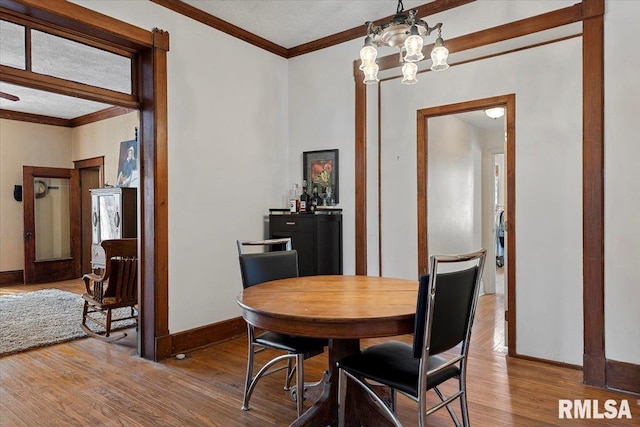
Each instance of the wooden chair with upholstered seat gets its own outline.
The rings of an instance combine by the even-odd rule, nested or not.
[[[86,292],[82,295],[84,302],[81,328],[90,336],[109,342],[124,338],[127,334],[123,332],[112,335],[112,324],[134,319],[137,323],[137,310],[136,306],[138,301],[137,282],[138,267],[137,244],[137,238],[105,240],[100,243],[105,253],[106,266],[101,274],[90,273],[83,276]],[[129,306],[130,314],[124,317],[112,318],[112,310]],[[103,330],[97,332],[88,327],[87,321],[97,325]]]

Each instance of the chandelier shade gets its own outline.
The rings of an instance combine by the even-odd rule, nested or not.
[[[412,62],[406,62],[402,68],[403,78],[402,83],[408,85],[414,84],[418,81],[416,77],[418,69],[417,63]]]
[[[377,25],[372,22],[366,22],[367,34],[364,45],[360,52],[361,63],[359,68],[363,71],[365,77],[363,83],[372,84],[379,81],[377,74],[379,68],[376,63],[377,53],[376,46],[387,46],[398,49],[400,54],[400,62],[403,66],[403,83],[412,84],[417,82],[416,76],[418,69],[416,63],[426,58],[422,51],[424,43],[424,37],[429,36],[434,30],[438,29],[438,37],[430,55],[432,62],[431,71],[443,71],[450,67],[447,63],[449,52],[445,46],[441,34],[442,22],[431,27],[423,20],[416,17],[417,10],[404,11],[402,0],[398,0],[396,13],[389,22]]]

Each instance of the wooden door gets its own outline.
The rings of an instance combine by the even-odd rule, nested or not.
[[[24,251],[24,275],[26,284],[65,280],[81,277],[80,207],[79,184],[79,172],[73,169],[53,168],[23,166]]]
[[[81,233],[81,273],[87,273],[92,271],[91,265],[92,251],[92,203],[90,189],[101,188],[100,176],[101,172],[99,167],[93,167],[91,168],[83,168],[79,169],[80,177],[80,189],[81,209],[80,213]]]

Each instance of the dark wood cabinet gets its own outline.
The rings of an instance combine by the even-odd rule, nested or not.
[[[269,238],[291,237],[292,241],[292,248],[298,251],[299,270],[300,276],[335,274],[342,274],[343,269],[342,258],[342,214],[333,212],[329,214],[269,214]]]
[[[131,238],[137,237],[137,188],[125,188],[115,187],[113,188],[91,189],[92,211],[91,215],[92,227],[92,240],[91,263],[93,269],[105,268],[105,255],[100,243],[104,240],[112,239]]]

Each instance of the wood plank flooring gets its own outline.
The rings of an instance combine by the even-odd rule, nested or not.
[[[287,426],[295,417],[295,404],[283,388],[283,374],[277,374],[263,379],[254,393],[250,412],[240,410],[246,359],[246,338],[241,338],[192,352],[183,360],[171,359],[157,364],[137,357],[135,329],[128,337],[113,344],[87,338],[0,358],[0,426],[85,426],[90,425],[113,426]],[[502,349],[504,334],[494,324],[503,320],[501,295],[485,295],[480,298],[468,368],[468,386],[470,417],[473,426],[514,426],[518,427],[561,426],[640,426],[640,402],[636,396],[584,386],[581,371],[538,362],[506,357]],[[558,399],[598,399],[601,405],[607,399],[628,400],[633,416],[632,420],[558,420]],[[398,404],[399,415],[406,426],[417,426],[416,404],[400,396]],[[307,361],[305,366],[308,380],[318,379],[326,368],[326,354]],[[452,426],[451,421],[444,410],[429,417],[430,426]],[[260,357],[265,359],[275,353],[263,352]],[[66,290],[81,291],[69,283]],[[10,291],[0,287],[0,294]],[[377,341],[368,339],[365,346]]]

